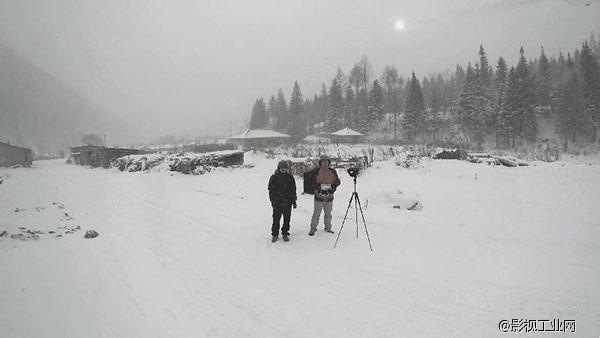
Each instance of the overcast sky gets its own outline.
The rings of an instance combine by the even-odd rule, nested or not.
[[[476,60],[479,43],[483,44],[493,65],[500,54],[513,63],[522,44],[528,57],[538,57],[541,44],[551,56],[578,47],[591,31],[600,32],[600,0],[450,0],[396,1],[336,0],[332,1],[262,0],[245,1],[71,0],[0,0],[0,42],[11,47],[109,111],[142,122],[141,130],[148,131],[154,136],[168,133],[195,136],[224,133],[227,120],[234,120],[234,128],[248,118],[252,103],[258,97],[267,97],[281,87],[288,98],[294,80],[298,80],[304,95],[312,97],[322,82],[329,82],[339,64],[346,73],[362,54],[368,55],[377,76],[386,64],[396,64],[403,75],[416,70],[418,77],[455,68],[456,64]],[[404,19],[407,27],[402,31],[396,30],[393,23]]]

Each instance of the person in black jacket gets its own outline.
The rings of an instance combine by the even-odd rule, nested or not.
[[[273,208],[273,221],[271,230],[272,242],[276,242],[279,235],[281,217],[283,214],[283,225],[281,229],[282,236],[284,241],[289,241],[289,234],[291,211],[292,205],[295,209],[297,207],[296,200],[297,200],[295,180],[293,176],[289,173],[288,162],[286,161],[279,161],[277,170],[270,178],[268,185],[269,196],[271,204]]]

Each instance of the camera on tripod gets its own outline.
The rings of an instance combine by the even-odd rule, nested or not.
[[[343,220],[334,244],[334,248],[336,248],[339,239],[345,223],[347,219],[348,213],[353,202],[354,204],[355,213],[356,229],[356,236],[358,239],[358,230],[359,226],[358,221],[358,215],[359,211],[362,218],[363,223],[370,250],[373,251],[373,248],[370,239],[365,218],[359,196],[356,188],[357,184],[357,177],[360,172],[360,167],[351,167],[347,169],[347,173],[353,178],[354,184],[354,190],[349,201]]]
[[[360,169],[356,167],[352,167],[347,169],[347,172],[351,177],[356,178],[358,176]]]

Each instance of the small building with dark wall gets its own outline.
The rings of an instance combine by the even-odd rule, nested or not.
[[[332,140],[329,134],[323,133],[317,133],[319,134],[315,134],[309,135],[302,139],[301,143],[310,144],[330,144]]]
[[[8,143],[0,142],[0,167],[8,167],[18,165],[25,167],[31,167],[33,159],[33,154],[31,149],[14,146]]]
[[[93,167],[99,167],[108,168],[112,161],[120,157],[139,153],[139,149],[117,148],[109,148],[102,146],[87,145],[83,146],[71,147],[71,156],[75,164],[84,165],[89,165]]]

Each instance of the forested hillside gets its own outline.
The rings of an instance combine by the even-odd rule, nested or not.
[[[6,46],[0,45],[0,141],[5,141],[22,146],[31,147],[37,155],[55,154],[71,145],[80,143],[83,135],[90,133],[100,134],[109,134],[112,142],[120,142],[124,140],[127,132],[126,124],[109,114],[51,75],[39,68],[30,61]]]
[[[331,132],[344,127],[350,127],[386,142],[429,143],[444,145],[462,145],[472,148],[487,148],[508,149],[546,141],[547,134],[541,131],[553,129],[556,146],[567,152],[570,147],[584,147],[597,142],[600,123],[600,38],[592,34],[576,50],[551,56],[546,55],[543,47],[534,51],[519,50],[516,65],[509,65],[503,56],[491,62],[483,46],[479,46],[477,61],[457,65],[453,72],[434,73],[421,79],[414,73],[402,77],[396,65],[387,65],[379,75],[375,74],[367,56],[362,56],[346,75],[340,67],[329,84],[323,84],[320,92],[304,99],[296,81],[289,105],[281,89],[266,102],[263,98],[257,98],[251,113],[250,128],[272,128],[298,137],[316,132]]]

